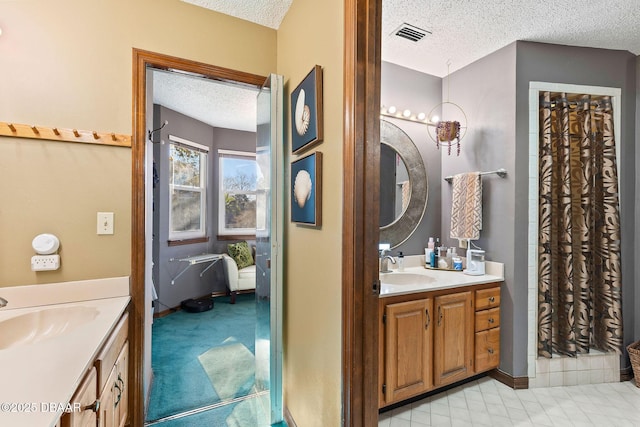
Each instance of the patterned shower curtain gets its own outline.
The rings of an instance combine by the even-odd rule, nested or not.
[[[549,358],[555,353],[571,356],[589,352],[590,348],[621,353],[623,341],[621,296],[620,237],[617,167],[611,101],[609,96],[594,101],[588,96],[578,96],[569,101],[566,94],[553,94],[545,91],[540,100],[539,196],[538,323],[538,355]]]

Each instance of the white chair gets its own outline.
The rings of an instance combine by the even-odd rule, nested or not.
[[[231,296],[231,304],[235,304],[237,293],[247,291],[255,291],[256,283],[256,268],[255,264],[239,269],[234,259],[230,256],[226,254],[223,254],[224,269],[227,281],[227,286]]]

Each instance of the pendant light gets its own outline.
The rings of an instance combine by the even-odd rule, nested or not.
[[[460,142],[466,133],[467,125],[467,117],[463,109],[458,105],[449,100],[450,84],[450,60],[447,63],[447,94],[446,101],[442,102],[434,107],[429,114],[428,117],[431,124],[427,127],[430,138],[435,142],[438,149],[442,146],[448,148],[448,155],[451,155],[451,147],[457,146],[457,155],[459,156],[461,147]],[[440,117],[434,115],[440,108]],[[432,126],[435,129],[431,130]]]

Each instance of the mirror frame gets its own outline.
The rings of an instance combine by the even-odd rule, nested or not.
[[[380,120],[380,143],[385,143],[394,149],[401,157],[407,169],[411,186],[411,193],[410,200],[402,215],[390,224],[380,228],[379,243],[389,243],[393,249],[402,244],[414,233],[421,221],[426,210],[428,195],[428,185],[425,166],[419,151],[409,136],[401,129],[387,120]]]

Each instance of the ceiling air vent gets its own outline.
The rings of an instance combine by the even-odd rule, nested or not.
[[[432,34],[430,32],[406,23],[404,23],[393,32],[394,35],[410,40],[414,42],[418,42],[428,34]]]

